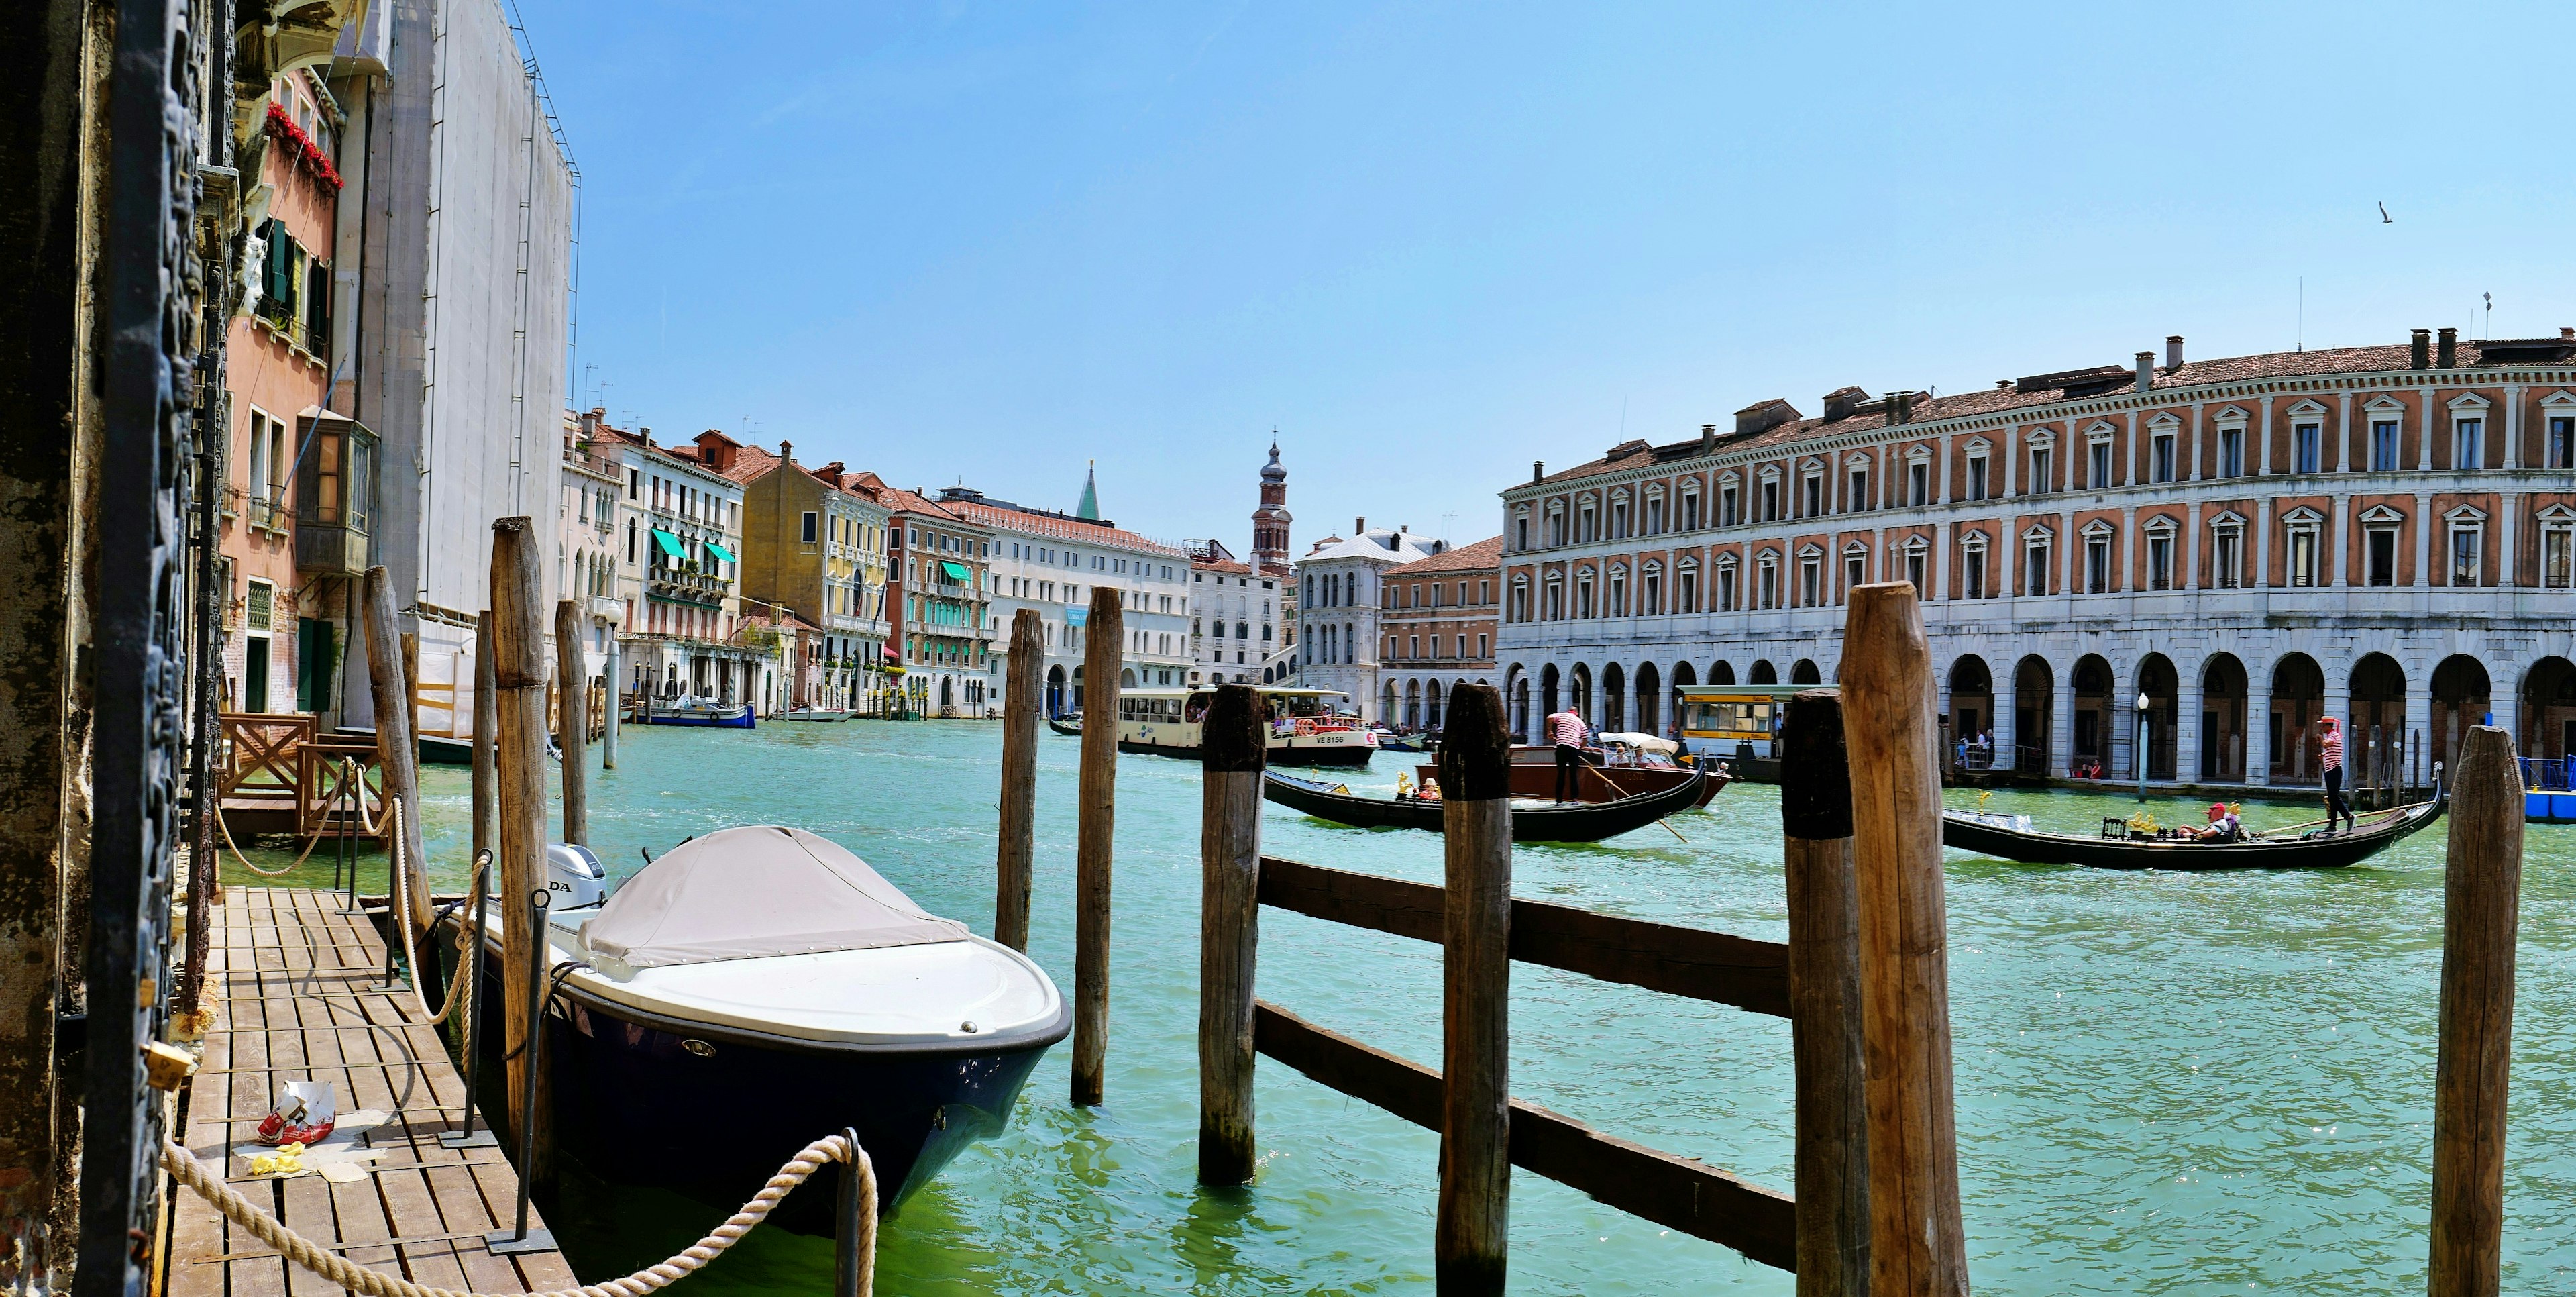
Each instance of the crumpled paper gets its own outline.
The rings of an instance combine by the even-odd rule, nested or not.
[[[254,1142],[232,1146],[231,1154],[248,1160],[253,1178],[289,1179],[315,1174],[335,1183],[351,1183],[367,1178],[367,1165],[381,1158],[387,1150],[360,1146],[358,1136],[387,1121],[387,1113],[364,1108],[339,1117],[331,1135],[311,1145],[282,1144],[274,1148]]]

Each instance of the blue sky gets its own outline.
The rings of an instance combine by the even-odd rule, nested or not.
[[[2310,347],[2403,341],[2407,328],[2455,325],[2501,338],[2576,325],[2568,244],[2576,198],[2560,150],[2575,10],[2509,6],[2157,6],[765,5],[521,2],[584,179],[578,392],[666,435],[714,427],[918,487],[964,482],[1027,503],[1070,508],[1095,457],[1104,512],[1148,535],[1247,543],[1254,475],[1277,429],[1300,548],[1358,516],[1472,540],[1500,530],[1495,495],[1541,459],[1564,468],[1630,436],[1677,440],[1757,399],[1784,395],[1810,414],[1833,387],[1968,389],[2025,373],[2118,362],[2179,332],[2195,357],[2291,348]]]

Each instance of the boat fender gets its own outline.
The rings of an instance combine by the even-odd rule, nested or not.
[[[576,844],[550,843],[547,850],[547,887],[556,899],[557,908],[577,908],[596,905],[605,900],[607,893],[605,870],[596,856],[588,847]]]

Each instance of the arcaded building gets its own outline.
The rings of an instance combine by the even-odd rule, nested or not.
[[[2506,725],[2526,756],[2559,760],[2576,748],[2576,682],[2568,622],[2576,596],[2576,329],[2542,339],[2460,340],[2448,329],[2388,345],[2186,361],[2179,336],[2133,363],[2034,375],[1959,395],[1833,391],[1814,417],[1770,399],[1677,444],[1621,443],[1591,462],[1504,490],[1504,605],[1498,659],[1516,726],[1568,700],[1605,728],[1669,729],[1672,690],[1691,684],[1831,681],[1837,673],[1845,594],[1858,583],[1909,579],[1920,588],[1941,684],[1945,740],[1991,735],[1996,764],[2055,776],[2099,766],[2106,777],[2133,777],[2140,730],[2151,780],[2314,784],[2321,716],[2346,718],[2357,768],[2374,759],[2403,774],[2449,759],[2468,724]]]

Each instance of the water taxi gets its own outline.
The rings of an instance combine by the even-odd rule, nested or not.
[[[1377,748],[1377,736],[1359,716],[1335,711],[1328,700],[1348,698],[1344,693],[1317,688],[1258,687],[1268,704],[1267,761],[1271,765],[1365,767]],[[1118,744],[1119,751],[1199,760],[1201,723],[1216,691],[1213,686],[1194,688],[1144,688],[1122,691],[1119,698]]]
[[[1797,694],[1832,686],[1806,685],[1718,685],[1684,686],[1678,689],[1681,745],[1694,756],[1728,761],[1736,778],[1775,784],[1778,779],[1778,761],[1774,743],[1785,717],[1786,703]]]

